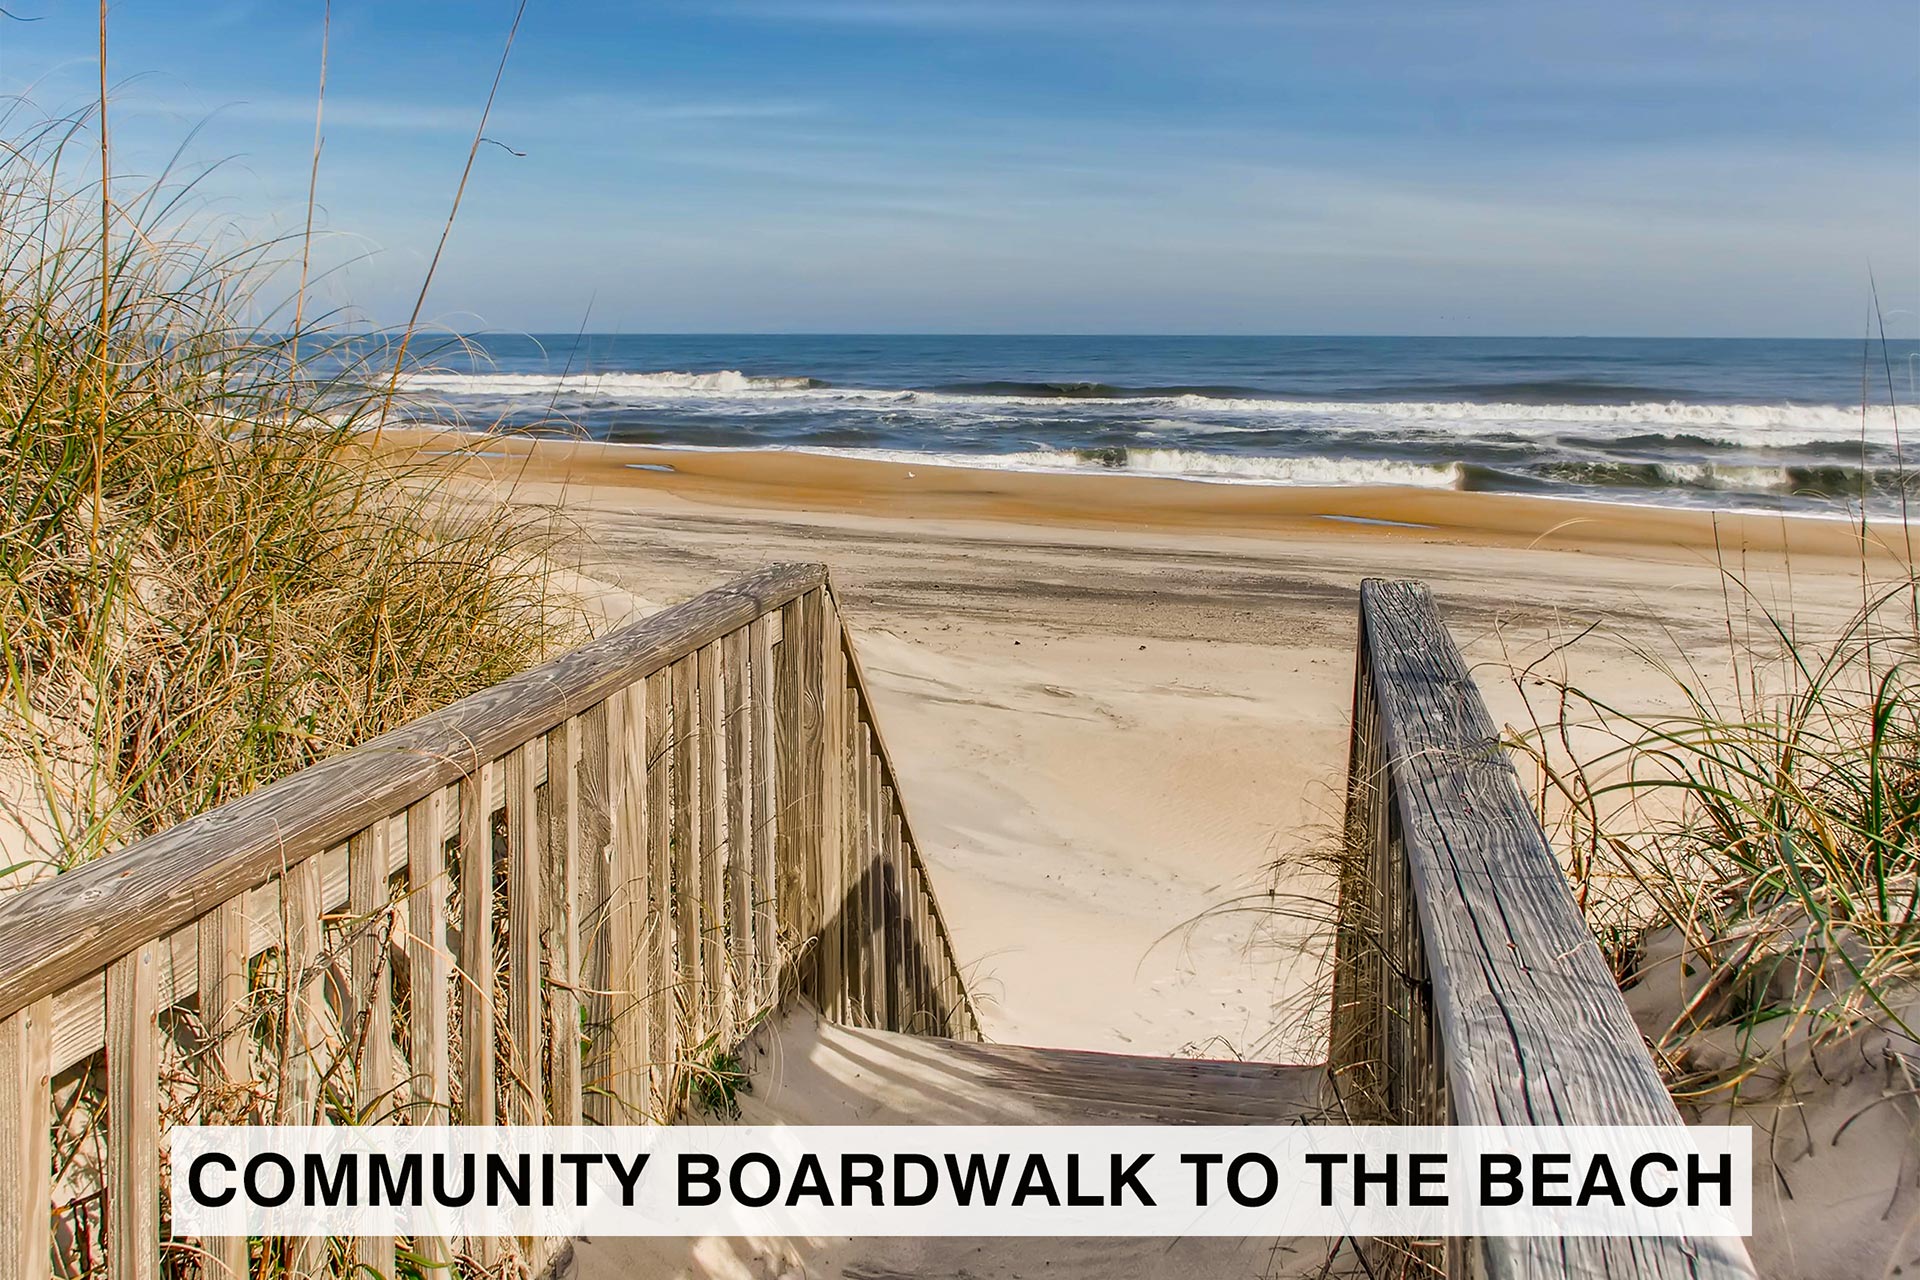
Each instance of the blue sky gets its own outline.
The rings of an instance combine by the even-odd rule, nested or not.
[[[531,3],[488,132],[523,155],[485,146],[426,311],[438,323],[466,329],[677,331],[957,331],[1793,335],[1859,336],[1873,270],[1894,332],[1920,332],[1920,4],[1639,0],[1343,0],[664,0],[624,5]],[[413,4],[335,3],[320,189],[329,296],[385,323],[404,318],[443,220],[513,9],[511,0]],[[120,0],[110,14],[115,140],[122,168],[153,170],[189,135],[187,165],[223,162],[202,186],[207,209],[257,231],[298,226],[304,207],[322,15],[320,0]],[[24,22],[0,19],[0,89],[55,112],[84,105],[95,77],[93,8],[66,0],[4,0]]]

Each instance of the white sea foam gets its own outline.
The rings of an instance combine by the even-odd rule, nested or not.
[[[794,391],[812,387],[812,380],[802,377],[751,377],[733,369],[699,373],[672,371],[634,373],[628,372],[559,375],[503,373],[467,374],[445,373],[416,373],[405,380],[410,389],[457,396],[551,397],[556,394],[589,395],[609,399],[633,395],[681,395],[690,397],[739,394],[757,391]]]
[[[1428,429],[1452,433],[1462,425],[1534,438],[1572,430],[1599,438],[1638,434],[1684,434],[1735,446],[1786,447],[1826,442],[1890,442],[1896,425],[1892,409],[1779,403],[1706,404],[1673,402],[1611,404],[1448,401],[1316,401],[1201,395],[1099,399],[824,386],[806,377],[753,377],[733,369],[704,372],[660,371],[562,375],[511,373],[462,374],[422,373],[407,379],[411,389],[454,399],[509,403],[557,398],[572,404],[710,406],[715,412],[750,413],[802,401],[844,411],[926,415],[1024,416],[1037,409],[1083,418],[1099,416],[1207,433],[1288,426],[1380,431]]]
[[[1451,463],[1434,464],[1336,457],[1281,457],[1234,455],[1170,449],[1130,449],[1120,453],[1079,454],[1062,450],[1038,450],[992,454],[968,454],[877,449],[817,448],[787,450],[915,465],[939,465],[998,470],[1111,474],[1267,485],[1323,486],[1402,485],[1429,488],[1457,488],[1461,468]]]

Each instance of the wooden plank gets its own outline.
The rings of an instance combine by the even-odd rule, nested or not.
[[[753,725],[750,736],[753,822],[750,861],[753,945],[755,959],[754,998],[760,1007],[772,1008],[779,1003],[777,937],[778,900],[776,807],[777,783],[774,746],[777,733],[776,719],[773,624],[778,615],[757,617],[749,627],[751,702]]]
[[[409,1062],[413,1075],[413,1124],[450,1124],[450,985],[452,970],[447,905],[449,887],[445,863],[447,791],[437,790],[409,807],[406,816],[406,845],[408,896],[408,935],[406,943],[409,983]]]
[[[872,1027],[892,1028],[886,943],[887,909],[883,868],[884,844],[882,812],[885,804],[879,760],[873,751],[871,728],[862,718],[857,755],[862,776],[861,828],[862,852],[860,878],[866,892],[866,933],[862,940],[864,970],[867,977],[867,997]]]
[[[11,895],[0,905],[0,1018],[41,996],[71,987],[104,967],[131,946],[187,926],[207,911],[413,803],[694,649],[823,584],[826,571],[819,565],[773,566],[602,637],[543,665],[74,871]]]
[[[674,924],[676,1026],[679,1034],[671,1067],[677,1080],[683,1059],[707,1032],[702,1018],[700,913],[697,900],[700,891],[699,858],[702,818],[696,790],[695,663],[689,656],[669,669],[671,728],[669,736],[669,774],[671,781],[673,880],[672,912]]]
[[[107,1150],[105,1186],[108,1191],[108,1280],[155,1280],[159,1273],[159,1132],[158,1029],[156,1019],[158,947],[151,941],[112,963],[107,970]]]
[[[52,1000],[44,998],[0,1021],[0,1151],[6,1154],[0,1161],[0,1280],[37,1280],[51,1273],[51,1232],[52,1102],[50,1093]]]
[[[1663,1125],[1681,1122],[1607,965],[1577,909],[1463,659],[1439,618],[1428,591],[1418,583],[1369,580],[1362,587],[1362,617],[1398,823],[1428,967],[1454,1123]],[[1491,1275],[1751,1276],[1752,1266],[1740,1241],[1728,1239],[1504,1239],[1479,1241],[1481,1263]]]
[[[461,916],[459,976],[462,1014],[461,1124],[490,1125],[496,1122],[495,960],[494,951],[495,874],[490,793],[495,763],[484,761],[460,787],[460,857],[459,868]]]
[[[697,681],[695,747],[698,762],[695,773],[701,819],[699,848],[698,905],[700,913],[700,1001],[702,1013],[702,1038],[715,1037],[722,1043],[729,1039],[727,973],[724,928],[725,905],[723,851],[726,842],[725,763],[719,671],[719,646],[717,642],[702,647],[694,656]]]
[[[838,635],[842,624],[830,593],[823,588],[806,596],[810,629],[805,664],[807,683],[801,692],[809,724],[807,746],[811,771],[803,782],[809,789],[806,811],[811,833],[801,854],[805,860],[805,912],[814,948],[810,969],[814,979],[813,996],[822,1008],[848,1018],[852,1007],[847,953],[852,940],[846,915],[849,887],[849,824],[853,810],[852,773],[844,692],[845,682]]]
[[[618,1124],[642,1123],[649,1113],[651,1097],[648,1009],[653,979],[646,962],[645,941],[648,907],[646,786],[648,725],[644,694],[639,688],[628,688],[608,701],[616,710],[610,721],[619,729],[609,767],[617,780],[614,789],[613,838],[610,857],[609,950],[612,978],[612,1101]]]
[[[361,1124],[390,1121],[399,1110],[393,1095],[393,1048],[388,947],[388,823],[379,823],[348,840],[349,904],[352,938],[349,950],[348,1000],[349,1024],[361,1038],[355,1100]],[[354,1244],[356,1262],[384,1277],[394,1274],[394,1240],[389,1236],[357,1238]]]
[[[408,1035],[413,1124],[426,1125],[451,1123],[451,1038],[450,987],[453,969],[447,903],[450,886],[445,861],[450,790],[440,788],[409,807],[405,816],[408,928],[406,943],[410,1009]],[[419,1237],[411,1241],[412,1251],[433,1268],[445,1268],[453,1257],[450,1243],[442,1238]]]
[[[318,1113],[318,1083],[326,1064],[321,1060],[325,1050],[323,997],[317,967],[323,944],[318,859],[310,859],[288,870],[281,885],[286,1035],[281,1095],[280,1124],[312,1124],[324,1122]]]
[[[673,777],[671,773],[672,701],[669,673],[658,672],[648,678],[638,696],[643,701],[647,729],[643,745],[646,790],[647,944],[650,989],[648,993],[652,1117],[665,1117],[674,1086],[674,1067],[684,1040],[677,996],[673,898],[675,865]]]
[[[785,606],[781,614],[782,638],[777,654],[776,693],[776,786],[780,810],[776,833],[780,946],[790,954],[801,954],[816,933],[812,896],[819,891],[809,871],[819,863],[823,830],[823,723],[820,595],[811,591]],[[803,967],[820,967],[803,957]],[[820,999],[818,989],[806,992]]]
[[[858,716],[858,691],[843,687],[841,694],[841,722],[845,727],[846,744],[842,753],[846,763],[843,802],[844,915],[846,923],[843,945],[851,1019],[857,1025],[873,1026],[873,966],[869,940],[875,917],[869,875],[870,778],[862,748],[862,729]]]
[[[578,749],[578,836],[581,867],[579,914],[582,942],[584,1022],[586,1040],[580,1065],[581,1119],[601,1126],[615,1123],[610,1089],[613,1071],[611,959],[609,949],[613,794],[615,787],[610,746],[619,694],[585,711],[573,722]]]
[[[203,917],[197,927],[196,985],[199,996],[199,1023],[202,1038],[197,1047],[198,1118],[202,1124],[243,1123],[258,1118],[234,1104],[245,1098],[251,1074],[247,1051],[250,1040],[245,1032],[247,972],[246,966],[247,930],[244,899],[234,898]],[[200,1243],[208,1280],[241,1280],[249,1268],[248,1240],[244,1237],[204,1238]],[[12,1074],[0,1063],[0,1083]],[[0,1223],[0,1239],[11,1234]],[[6,1121],[0,1117],[0,1133],[7,1129]]]
[[[753,918],[754,898],[752,851],[756,816],[753,806],[751,674],[748,661],[747,632],[743,627],[721,640],[721,658],[726,794],[726,831],[724,876],[727,901],[725,937],[731,1001],[730,1021],[733,1039],[744,1033],[759,1010],[756,990]]]
[[[882,783],[881,842],[887,918],[885,931],[889,1006],[892,1030],[903,1031],[909,1030],[910,1004],[906,959],[907,915],[906,882],[903,874],[900,829],[893,788]]]
[[[513,750],[506,758],[507,906],[508,921],[507,944],[508,1041],[513,1055],[505,1070],[510,1124],[545,1124],[543,1031],[546,1017],[541,1002],[541,930],[546,917],[541,893],[544,870],[532,762],[536,743],[531,741]]]
[[[542,895],[545,911],[543,938],[547,981],[544,989],[549,1067],[546,1082],[550,1123],[575,1126],[582,1122],[582,1013],[578,915],[582,838],[577,792],[582,750],[581,722],[578,718],[560,724],[547,736],[548,766],[542,827],[544,856]]]

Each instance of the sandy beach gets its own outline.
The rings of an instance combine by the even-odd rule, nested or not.
[[[1858,596],[1857,537],[1847,525],[1404,489],[1300,489],[918,467],[797,455],[674,451],[552,441],[413,440],[486,494],[555,508],[583,574],[664,605],[771,560],[828,562],[872,680],[911,809],[995,1040],[1064,1047],[1313,1061],[1322,1053],[1305,994],[1320,960],[1294,947],[1312,928],[1233,904],[1270,887],[1269,867],[1312,849],[1341,815],[1357,587],[1365,576],[1417,577],[1431,584],[1500,721],[1520,724],[1525,713],[1503,671],[1598,623],[1564,661],[1597,689],[1652,705],[1672,693],[1630,648],[1683,646],[1709,671],[1728,641],[1721,561],[1782,602],[1790,589],[1802,622],[1845,616]],[[1289,873],[1284,891],[1324,895],[1318,880]]]

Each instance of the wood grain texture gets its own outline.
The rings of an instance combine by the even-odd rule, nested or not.
[[[618,1123],[641,1123],[648,1116],[651,1095],[649,1022],[650,994],[658,978],[650,972],[645,943],[648,913],[647,808],[647,744],[650,734],[644,688],[630,687],[609,698],[609,724],[616,730],[610,766],[614,779],[613,833],[609,863],[608,951],[612,986],[610,1043],[612,1107]]]
[[[355,1103],[362,1123],[376,1123],[397,1111],[393,1090],[392,1011],[388,962],[388,824],[380,823],[348,840],[349,916],[352,933],[347,988],[348,1025],[360,1036]],[[373,1236],[354,1240],[356,1262],[384,1276],[393,1275],[395,1244],[391,1237]]]
[[[5,1152],[0,1161],[0,1280],[39,1280],[50,1273],[51,1229],[52,1106],[50,1083],[52,1000],[46,997],[0,1021],[0,1152]]]
[[[459,874],[461,911],[459,980],[462,1017],[460,1076],[462,1081],[461,1124],[492,1125],[496,1119],[495,955],[493,929],[496,898],[490,782],[497,765],[484,761],[460,787],[460,851]]]
[[[1432,990],[1432,1008],[1454,1124],[1678,1125],[1678,1116],[1608,967],[1575,904],[1462,657],[1442,623],[1426,588],[1418,583],[1369,580],[1362,587],[1362,626],[1390,790]],[[1754,1273],[1741,1241],[1716,1239],[1504,1239],[1478,1241],[1476,1263],[1493,1276],[1617,1275],[1747,1277]],[[1411,914],[1382,922],[1387,936],[1405,945]],[[1389,1072],[1413,1067],[1410,1056],[1385,1063]]]
[[[675,1084],[674,1067],[683,1033],[676,991],[680,972],[676,967],[673,903],[674,889],[673,783],[670,766],[672,700],[669,673],[660,671],[647,678],[641,694],[647,728],[644,740],[647,897],[646,939],[650,985],[648,992],[651,1093],[652,1116],[664,1115]]]
[[[510,1124],[545,1124],[545,1105],[541,1079],[544,1069],[543,1034],[546,1017],[541,1002],[541,932],[545,917],[542,895],[544,857],[540,835],[532,760],[538,739],[512,750],[505,762],[506,787],[507,979],[507,1022],[511,1059],[503,1069]]]
[[[576,802],[579,832],[580,883],[578,908],[585,1040],[580,1066],[583,1120],[600,1125],[613,1124],[613,1109],[609,1086],[613,1072],[611,972],[609,947],[613,784],[610,747],[614,697],[584,711],[573,723],[578,747],[578,794]]]
[[[582,753],[580,723],[577,717],[559,724],[547,737],[549,763],[542,816],[544,922],[542,932],[545,978],[542,997],[546,1011],[548,1066],[545,1081],[550,1124],[578,1125],[582,1117],[582,1018],[579,947],[580,855],[583,834],[577,798]]]
[[[410,1014],[408,1038],[414,1108],[411,1119],[420,1124],[450,1123],[450,985],[452,970],[447,903],[450,888],[445,863],[447,792],[442,788],[410,806],[406,815],[406,845],[408,932],[406,943]]]
[[[701,964],[700,911],[696,900],[699,890],[700,813],[696,788],[697,754],[694,734],[696,669],[691,656],[669,668],[671,727],[669,738],[672,818],[671,830],[674,928],[676,1026],[680,1030],[675,1047],[676,1060],[688,1046],[698,1043],[705,1032],[700,998]]]
[[[826,570],[817,564],[773,566],[604,636],[552,661],[77,870],[9,896],[0,906],[0,1017],[96,973],[135,944],[184,928],[209,910],[407,806],[683,655],[824,583]]]
[[[159,1213],[159,1111],[157,997],[158,946],[149,942],[110,964],[107,973],[107,1155],[105,1185],[108,1189],[108,1280],[155,1280],[158,1274]]]
[[[724,878],[726,899],[725,936],[730,999],[729,1024],[736,1039],[760,1010],[756,998],[753,914],[754,895],[752,849],[756,817],[753,805],[751,675],[748,653],[748,632],[743,628],[724,637],[720,644],[723,716],[725,736],[726,839],[724,849]]]
[[[749,698],[753,722],[750,734],[750,770],[754,819],[748,858],[752,888],[751,923],[754,957],[753,996],[756,1006],[769,1009],[778,1003],[777,917],[778,913],[775,740],[776,730],[773,623],[778,614],[756,618],[749,628],[750,691]]]
[[[696,902],[700,920],[699,1004],[701,1011],[701,1040],[714,1036],[721,1044],[731,1039],[725,929],[724,850],[727,842],[725,757],[720,682],[720,644],[714,641],[694,654],[696,707],[694,735],[695,773],[700,818]]]
[[[319,1081],[326,1065],[325,1014],[319,967],[323,947],[321,878],[318,858],[309,860],[289,869],[282,879],[280,907],[282,918],[285,1051],[281,1065],[280,1124],[314,1124],[319,1122]]]

